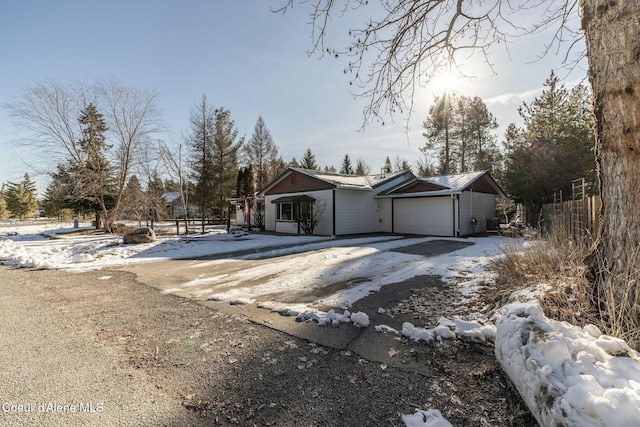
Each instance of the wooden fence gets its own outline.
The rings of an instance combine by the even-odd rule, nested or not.
[[[576,200],[570,200],[552,203],[543,205],[543,217],[545,221],[544,227],[546,231],[550,231],[559,226],[563,227],[575,240],[584,241],[588,244],[592,243],[596,237],[600,226],[600,214],[601,200],[599,196],[581,197]]]

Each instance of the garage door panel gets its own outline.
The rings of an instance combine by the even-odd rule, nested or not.
[[[394,199],[394,232],[398,233],[430,235],[437,236],[454,236],[454,224],[453,199],[450,197],[438,197],[436,198],[421,198],[399,199]]]

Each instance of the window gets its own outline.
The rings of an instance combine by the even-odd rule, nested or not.
[[[276,219],[282,221],[286,221],[309,220],[311,216],[312,210],[313,202],[301,202],[297,203],[293,202],[284,202],[277,205],[276,215]]]
[[[290,203],[282,203],[278,204],[277,217],[278,220],[286,221],[290,221],[294,219],[293,213],[294,211],[293,207],[293,203],[288,202]]]

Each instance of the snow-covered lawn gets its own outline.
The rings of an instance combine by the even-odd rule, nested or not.
[[[248,303],[258,301],[264,307],[289,312],[322,324],[350,322],[356,327],[373,327],[381,333],[394,333],[418,341],[440,341],[458,338],[495,342],[497,358],[541,424],[546,425],[603,426],[640,426],[640,356],[622,341],[603,335],[593,326],[581,328],[546,318],[535,300],[513,302],[489,317],[484,312],[462,318],[441,318],[437,325],[416,325],[405,323],[400,332],[386,325],[370,325],[367,313],[349,313],[348,309],[355,301],[386,285],[403,281],[419,275],[441,275],[445,281],[457,284],[462,304],[471,303],[477,291],[492,283],[492,273],[487,270],[488,263],[503,252],[504,239],[499,237],[454,239],[474,244],[448,254],[426,257],[393,251],[400,248],[430,241],[434,238],[402,238],[395,236],[377,236],[348,239],[307,236],[278,236],[262,234],[226,233],[224,227],[211,227],[206,235],[180,236],[159,236],[157,243],[124,245],[120,236],[72,233],[72,224],[0,224],[0,259],[3,264],[30,268],[75,270],[96,269],[177,258],[187,258],[234,253],[233,259],[201,261],[197,267],[214,269],[220,265],[269,256],[270,261],[223,276],[213,276],[196,279],[168,292],[197,287],[198,291],[212,299]],[[351,283],[347,287],[323,294],[317,300],[298,303],[289,299],[285,306],[275,296],[287,291],[290,296],[309,288],[322,287],[328,283]],[[407,425],[447,425],[440,412],[417,411],[402,418]],[[308,307],[341,306],[343,311],[334,310],[324,313]],[[289,261],[285,264],[276,257],[299,253],[294,262]],[[252,286],[243,284],[257,278],[265,278]]]

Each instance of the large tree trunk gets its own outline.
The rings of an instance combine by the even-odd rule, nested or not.
[[[596,123],[596,142],[595,149],[602,201],[600,233],[591,254],[587,260],[594,285],[594,295],[602,300],[606,286],[614,291],[607,296],[616,300],[606,303],[619,303],[628,310],[635,303],[636,286],[630,286],[628,272],[640,272],[640,258],[636,255],[640,244],[640,98],[640,44],[639,31],[640,3],[632,1],[596,0],[582,0],[582,25],[586,39],[589,64],[589,75],[594,95]]]

